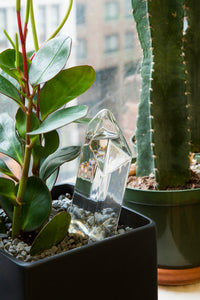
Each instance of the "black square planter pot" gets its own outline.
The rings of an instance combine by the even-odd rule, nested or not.
[[[153,300],[157,300],[157,267],[156,234],[154,222],[147,218],[129,209],[123,207],[121,213],[120,220],[120,224],[135,228],[124,234],[117,235],[92,244],[88,245],[32,263],[24,263],[1,251],[0,252],[0,300],[49,300],[76,299],[107,300],[118,299]],[[68,189],[73,190],[73,186],[69,185],[56,186],[52,193],[55,200],[60,193],[66,193]]]

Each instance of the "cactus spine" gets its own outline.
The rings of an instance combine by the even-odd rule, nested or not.
[[[144,76],[142,76],[143,86],[150,86],[146,92],[142,91],[141,96],[141,103],[146,100],[149,105],[149,122],[152,134],[148,143],[142,140],[140,134],[141,130],[139,126],[146,121],[146,113],[142,111],[140,104],[136,135],[138,153],[145,153],[145,148],[153,147],[150,151],[153,159],[154,170],[159,189],[164,189],[168,187],[175,187],[179,185],[184,185],[186,181],[190,178],[189,162],[190,142],[190,135],[188,115],[188,108],[186,88],[186,65],[184,61],[183,48],[183,20],[185,12],[184,7],[184,0],[132,0],[134,17],[136,21],[138,33],[143,51],[144,56],[142,68],[142,75],[146,65],[145,59],[147,52],[152,54],[149,60],[149,66],[151,66],[151,71]],[[145,156],[138,155],[137,160],[138,167],[137,171],[137,175],[141,176],[141,172]],[[146,22],[150,26],[141,26],[141,17],[145,13]],[[149,166],[153,162],[149,160]]]

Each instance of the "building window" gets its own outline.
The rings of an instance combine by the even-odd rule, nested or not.
[[[53,4],[55,5],[51,5],[51,25],[54,31],[56,29],[59,24],[60,17],[59,6],[60,5]]]
[[[85,4],[77,4],[76,9],[76,22],[78,25],[85,24],[86,20],[86,15]]]
[[[131,0],[124,0],[124,14],[126,18],[128,18],[132,17],[132,9],[133,11],[132,7]]]
[[[0,46],[3,47],[7,46],[7,39],[3,31],[6,27],[6,18],[7,20],[6,15],[7,17],[6,13],[6,9],[5,8],[1,8],[0,11],[0,21],[1,19],[0,24]]]
[[[86,47],[86,40],[84,39],[79,39],[77,40],[77,44],[76,55],[77,59],[85,59],[87,55],[86,50],[87,52]]]
[[[115,52],[118,51],[119,47],[119,38],[117,34],[112,34],[114,35],[109,35],[105,37],[105,53]]]
[[[127,49],[132,49],[134,46],[134,39],[133,32],[125,32],[124,41],[124,48]]]
[[[42,5],[38,7],[38,28],[41,30],[38,30],[38,38],[41,43],[45,41],[47,37],[46,26],[47,22],[46,24],[46,7],[43,5]]]
[[[116,1],[110,1],[105,3],[105,19],[106,21],[118,19],[119,15],[119,3]]]

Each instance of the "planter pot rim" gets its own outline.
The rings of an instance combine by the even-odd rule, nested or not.
[[[187,205],[200,204],[200,188],[195,189],[175,190],[144,190],[140,189],[126,188],[124,199],[125,202],[131,202],[131,203],[154,206],[180,206]]]

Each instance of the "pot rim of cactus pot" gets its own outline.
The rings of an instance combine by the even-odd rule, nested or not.
[[[126,187],[125,196],[124,195],[124,200],[128,202],[132,202],[132,192],[133,190],[136,197],[134,200],[135,203],[140,203],[146,205],[158,205],[169,206],[186,205],[195,204],[199,202],[198,197],[196,200],[196,196],[200,193],[200,188],[191,189],[173,190],[149,190]]]

